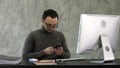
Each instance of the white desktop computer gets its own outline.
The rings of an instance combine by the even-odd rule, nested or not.
[[[117,47],[119,44],[119,30],[120,20],[119,22],[120,16],[118,15],[107,15],[103,14],[105,15],[101,14],[81,14],[80,17],[79,31],[78,38],[77,48],[76,53],[79,54],[86,54],[91,53],[97,49],[100,49],[102,47],[104,59],[102,62],[106,62],[113,61],[115,60],[114,53],[117,49]]]

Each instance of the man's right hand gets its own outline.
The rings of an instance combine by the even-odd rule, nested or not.
[[[43,51],[46,55],[50,55],[54,53],[55,52],[53,47],[48,47],[43,50]]]

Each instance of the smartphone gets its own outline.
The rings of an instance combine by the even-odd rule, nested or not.
[[[57,45],[55,46],[54,47],[54,48],[61,47],[61,45]]]

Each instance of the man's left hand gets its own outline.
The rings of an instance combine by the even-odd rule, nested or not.
[[[63,52],[63,47],[57,47],[56,49],[55,47],[55,52],[57,55],[61,55]]]

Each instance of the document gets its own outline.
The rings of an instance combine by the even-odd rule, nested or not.
[[[34,62],[35,65],[56,65],[58,64],[54,61],[56,60],[42,60]]]

